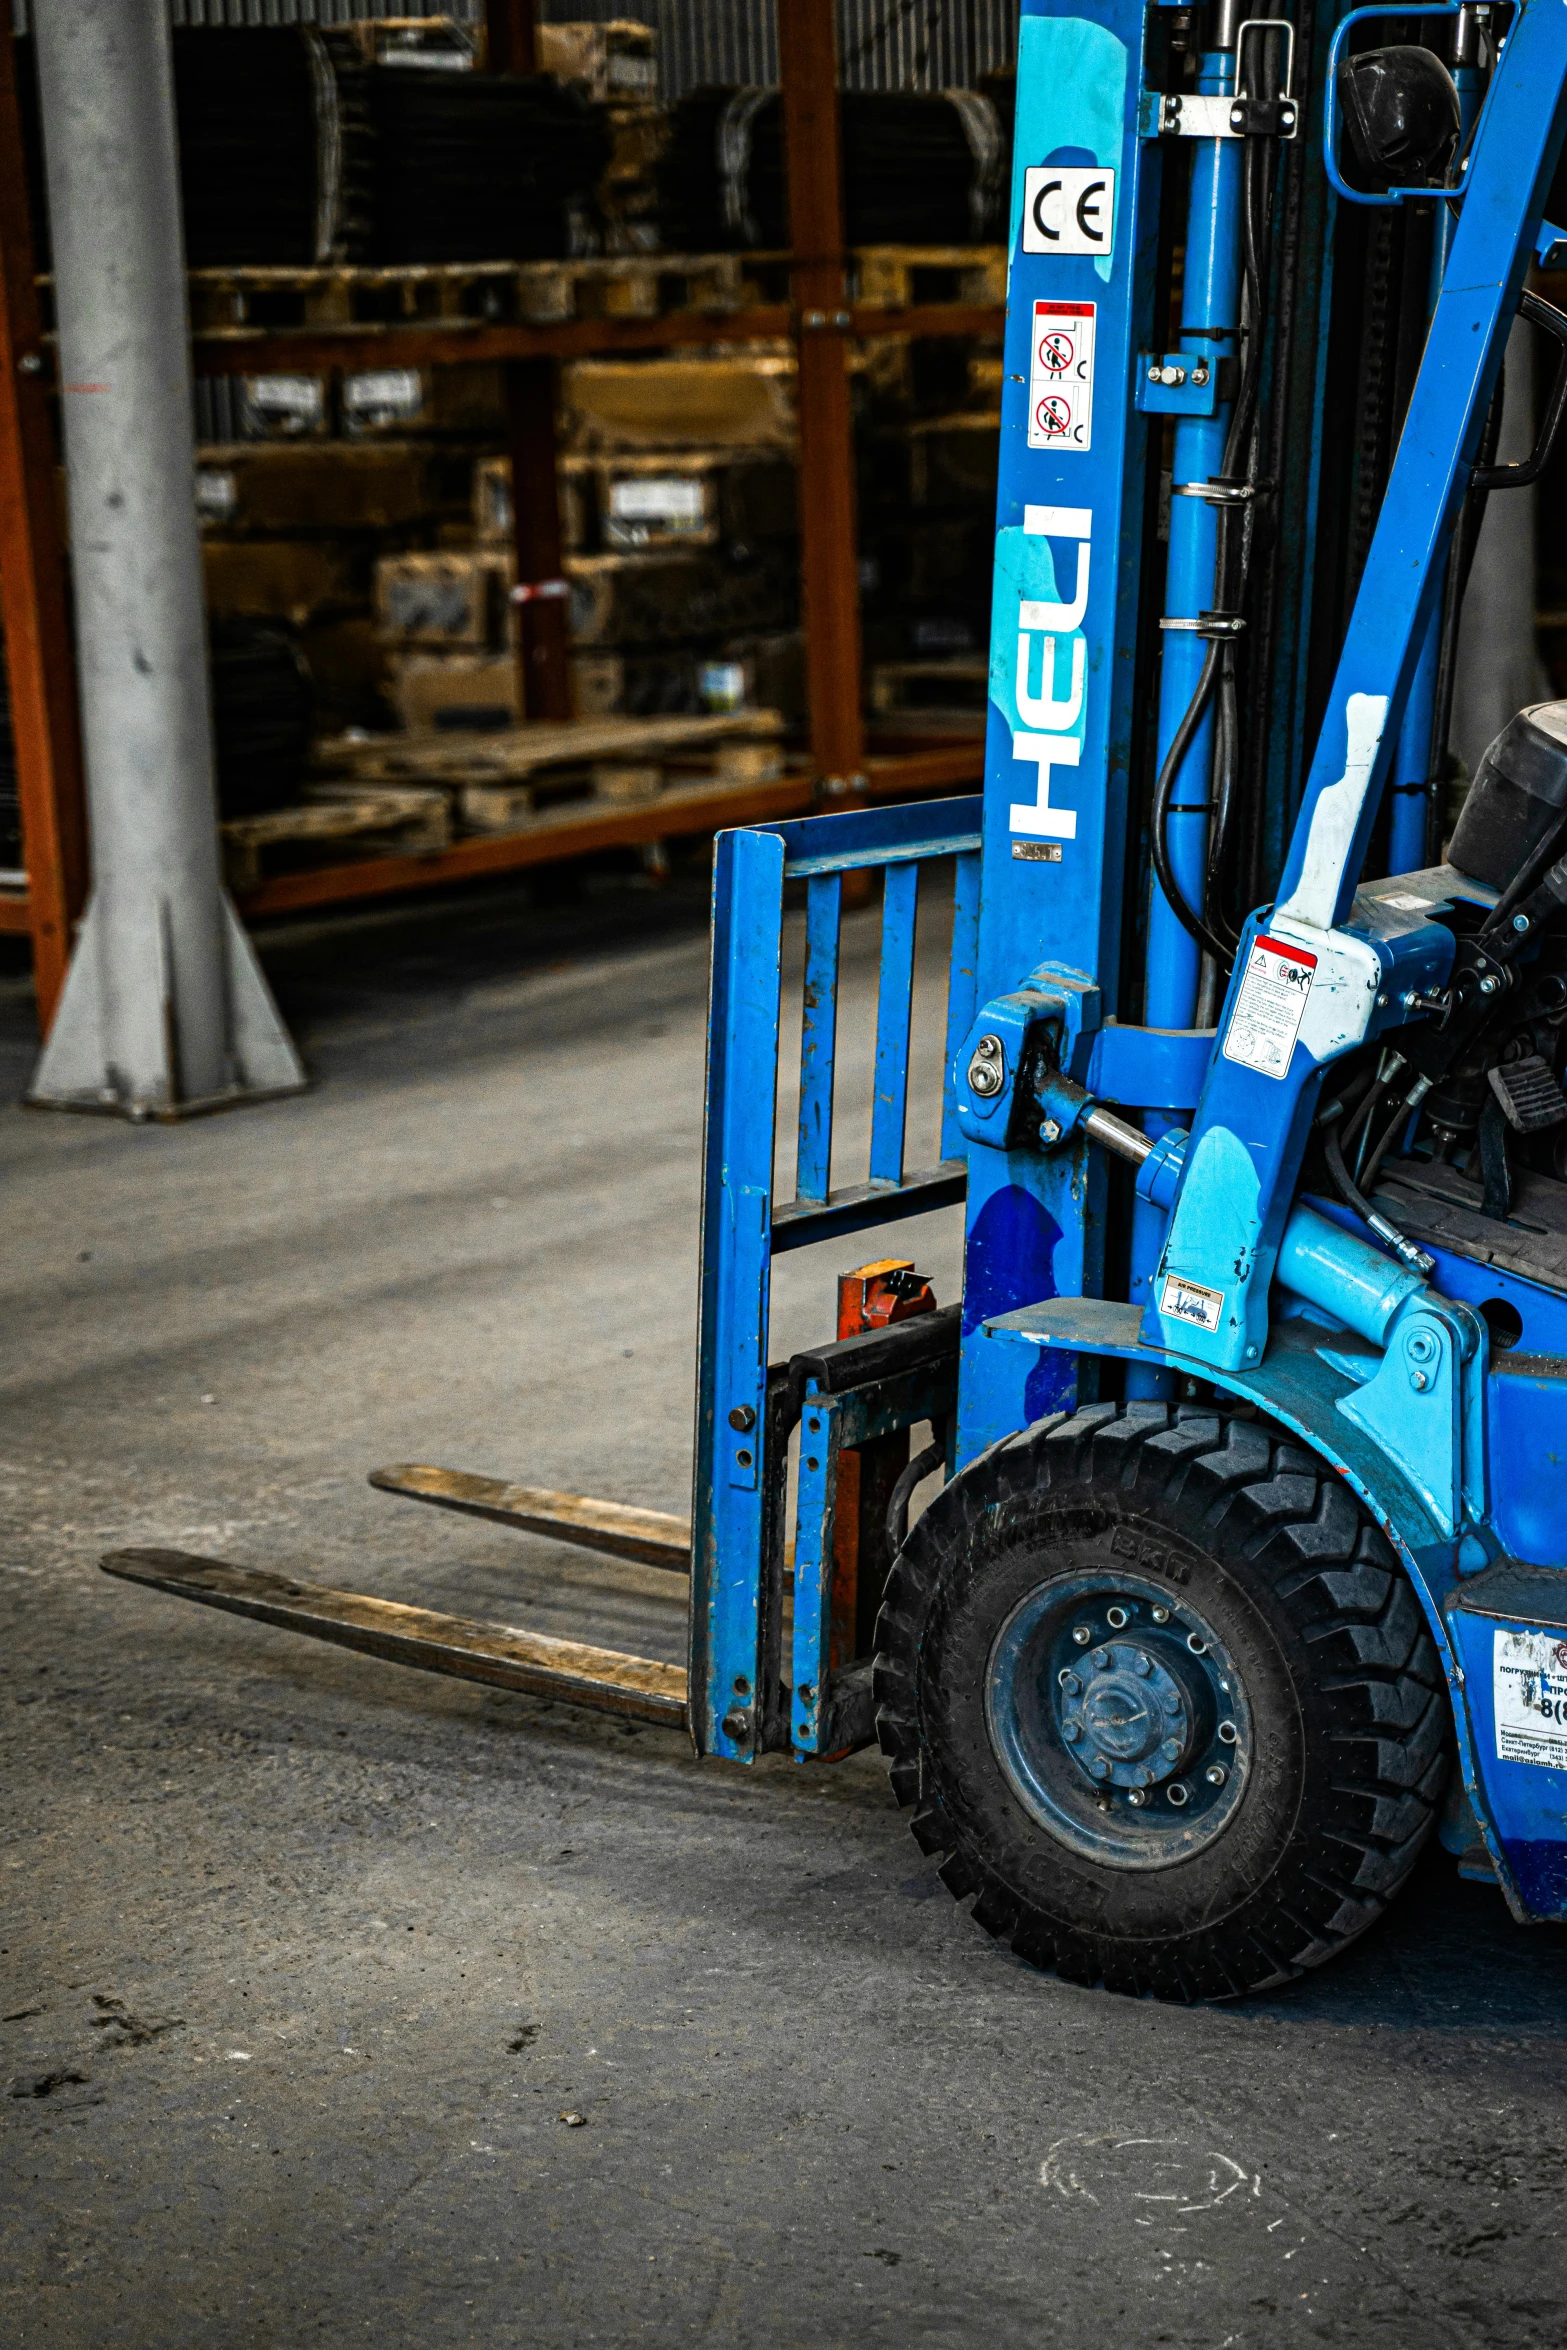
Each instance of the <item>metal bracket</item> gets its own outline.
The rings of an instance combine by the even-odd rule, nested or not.
[[[1428,1297],[1405,1307],[1391,1327],[1380,1363],[1365,1384],[1339,1400],[1335,1409],[1370,1436],[1417,1490],[1446,1538],[1455,1538],[1466,1521],[1478,1522],[1484,1511],[1484,1445],[1480,1418],[1486,1349],[1476,1319],[1467,1308]],[[1476,1366],[1472,1376],[1466,1377],[1466,1365]]]
[[[1135,400],[1138,412],[1209,417],[1216,413],[1221,395],[1221,364],[1202,354],[1145,352],[1138,355]]]

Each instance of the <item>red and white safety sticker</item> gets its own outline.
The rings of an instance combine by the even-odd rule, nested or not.
[[[1027,446],[1086,453],[1091,445],[1096,304],[1038,301],[1034,302]]]
[[[1286,1076],[1310,992],[1318,958],[1305,950],[1264,934],[1254,940],[1223,1046],[1224,1058],[1278,1080]]]

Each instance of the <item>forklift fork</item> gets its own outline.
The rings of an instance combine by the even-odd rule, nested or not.
[[[889,1556],[888,1524],[904,1525],[915,1478],[952,1464],[960,1327],[907,1260],[884,1260],[840,1279],[838,1338],[781,1364],[767,1364],[770,1270],[773,1255],[962,1201],[966,1176],[951,1100],[953,1054],[974,1013],[980,801],[975,799],[843,814],[720,835],[715,866],[697,1439],[698,1491],[710,1498],[695,1524],[670,1514],[427,1464],[386,1465],[369,1476],[376,1489],[691,1578],[688,1669],[506,1625],[473,1621],[166,1549],[112,1552],[103,1568],[124,1579],[392,1661],[690,1730],[699,1751],[748,1760],[769,1749],[831,1760],[873,1740],[870,1642]],[[869,1159],[865,1180],[831,1189],[843,874],[880,870],[884,876]],[[905,1173],[919,867],[949,859],[955,868],[953,930],[942,1062],[942,1161]],[[786,885],[804,882],[806,929],[794,1197],[773,1201]],[[796,1428],[802,1431],[795,1532],[788,1532],[788,1455]],[[910,1463],[909,1430],[928,1421],[937,1440]]]

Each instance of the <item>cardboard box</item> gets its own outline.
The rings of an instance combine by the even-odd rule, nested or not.
[[[414,433],[500,435],[506,430],[506,407],[502,369],[486,364],[431,368],[367,368],[343,373],[339,390],[344,437],[358,439]]]
[[[562,445],[579,453],[665,449],[793,448],[797,440],[794,358],[747,354],[713,359],[653,358],[643,361],[584,360],[562,370]]]
[[[797,616],[799,593],[798,569],[790,559],[734,567],[713,549],[659,553],[623,553],[566,557],[565,570],[571,585],[570,634],[578,647],[664,646],[721,639],[733,633],[787,627]]]
[[[384,556],[375,566],[374,600],[378,627],[389,642],[410,646],[492,648],[501,643],[510,567],[506,556],[496,549]]]
[[[622,708],[625,685],[625,663],[622,655],[611,652],[576,652],[570,656],[573,708],[579,719],[618,715]]]
[[[606,22],[561,22],[537,25],[535,35],[538,70],[581,83],[590,98],[600,103],[632,100],[647,102],[656,99],[658,82],[657,37],[653,28],[631,20],[610,20]]]
[[[327,436],[332,428],[328,377],[311,374],[277,373],[241,378],[239,406],[239,430],[246,439],[292,439]]]
[[[393,658],[390,697],[401,724],[410,731],[478,731],[520,723],[523,714],[516,659],[510,652],[448,655],[408,653]]]
[[[196,495],[198,517],[204,529],[243,532],[396,529],[418,523],[438,501],[433,452],[413,446],[296,441],[209,447],[198,452]]]
[[[300,627],[327,610],[362,607],[368,595],[367,558],[351,544],[328,540],[207,540],[203,544],[203,565],[207,605],[212,614],[280,618]]]

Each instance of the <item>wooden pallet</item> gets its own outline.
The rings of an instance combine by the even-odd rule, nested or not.
[[[974,654],[876,664],[868,672],[868,695],[871,712],[881,717],[896,715],[910,719],[938,713],[943,717],[973,714],[976,723],[982,726],[989,666],[984,655]]]
[[[723,743],[777,739],[784,725],[777,711],[763,710],[710,716],[618,717],[539,723],[475,734],[432,732],[428,734],[341,735],[318,745],[318,764],[362,783],[517,784],[550,770],[606,763],[631,764],[666,763],[673,754],[715,749]]]
[[[346,789],[341,786],[317,786],[308,801],[256,816],[227,821],[221,828],[228,888],[239,894],[256,889],[266,873],[302,862],[319,862],[322,848],[334,855],[395,851],[412,855],[440,852],[449,845],[452,827],[449,796],[443,789],[377,786]]]
[[[415,324],[550,324],[587,318],[654,318],[675,310],[735,311],[747,300],[744,255],[686,255],[657,253],[574,260],[362,267],[358,266],[206,268],[188,273],[192,331],[205,336],[327,328],[387,329]]]
[[[461,828],[469,833],[500,835],[531,829],[550,820],[579,819],[595,808],[609,814],[651,808],[673,794],[682,806],[692,794],[724,794],[781,780],[785,767],[784,755],[774,740],[725,740],[711,750],[688,747],[663,760],[604,760],[546,768],[521,781],[473,780],[455,785],[456,809]]]
[[[1007,249],[1003,246],[861,246],[852,255],[854,298],[861,304],[890,308],[941,306],[1004,306],[1007,292]]]

